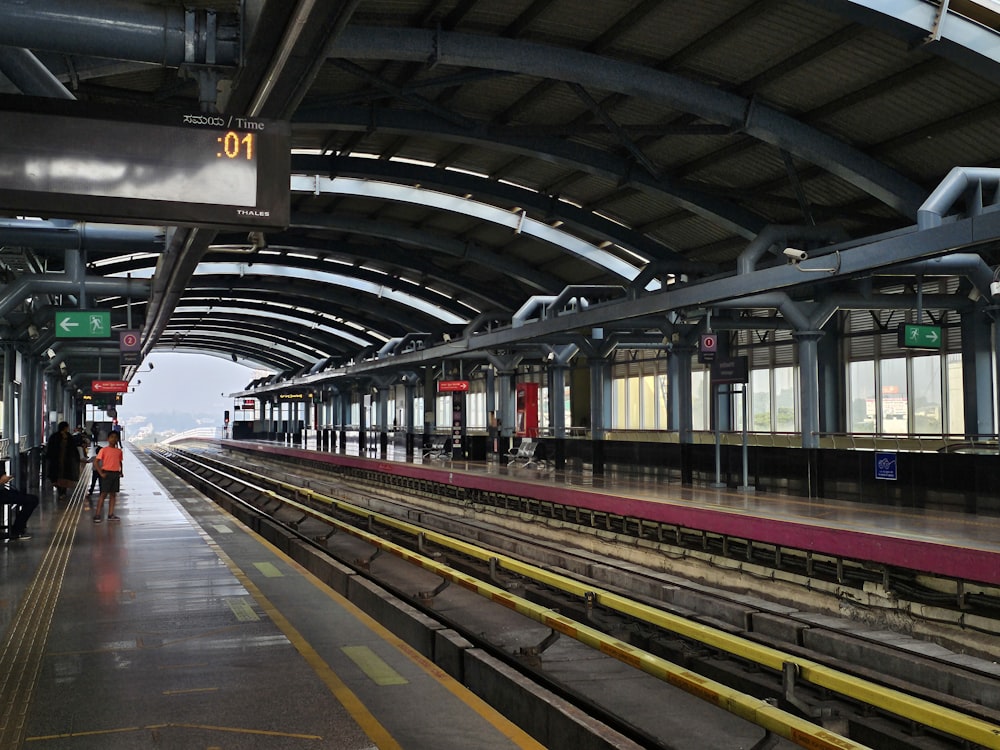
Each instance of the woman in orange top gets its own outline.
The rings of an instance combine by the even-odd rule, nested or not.
[[[123,452],[119,446],[119,435],[115,431],[108,434],[108,445],[101,448],[94,460],[95,469],[100,477],[100,493],[93,521],[101,524],[103,504],[106,497],[110,496],[108,511],[108,522],[120,521],[119,517],[114,514],[117,494],[120,490],[120,479],[123,474],[122,468]]]

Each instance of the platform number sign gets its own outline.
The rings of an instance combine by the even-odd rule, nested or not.
[[[700,336],[698,355],[698,361],[702,363],[712,362],[716,358],[718,349],[718,339],[716,333],[705,333]]]
[[[897,481],[897,454],[894,452],[875,452],[875,479]]]

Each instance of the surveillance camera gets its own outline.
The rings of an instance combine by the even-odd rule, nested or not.
[[[794,262],[802,261],[808,259],[808,254],[804,251],[796,248],[788,247],[784,249],[783,254]]]

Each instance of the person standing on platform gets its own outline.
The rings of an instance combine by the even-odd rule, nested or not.
[[[121,520],[115,513],[117,495],[120,490],[120,479],[123,474],[123,452],[119,446],[119,437],[117,432],[111,432],[108,436],[108,445],[100,449],[94,460],[94,466],[100,477],[101,489],[93,519],[94,523],[101,523],[104,500],[109,497],[108,516],[108,522],[116,522]]]
[[[63,421],[58,424],[58,430],[50,436],[46,448],[47,476],[57,490],[57,500],[66,500],[67,490],[73,487],[79,478],[80,462],[80,457],[78,449],[70,432],[68,422]]]
[[[7,474],[3,474],[0,478],[0,503],[11,506],[14,513],[14,517],[8,538],[14,540],[27,540],[31,538],[30,534],[26,533],[26,523],[40,502],[37,496],[20,491],[7,485],[13,478]]]
[[[93,503],[92,496],[99,481],[100,478],[95,466],[91,473],[91,481],[88,493],[88,507],[92,509],[93,507]],[[94,454],[95,458],[100,449],[100,446],[98,440],[98,431],[95,423],[91,431]]]

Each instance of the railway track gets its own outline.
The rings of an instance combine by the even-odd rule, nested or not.
[[[643,747],[692,747],[691,736],[711,747],[921,748],[1000,747],[1000,700],[995,664],[971,659],[960,665],[942,653],[919,653],[914,644],[891,644],[786,606],[718,591],[590,550],[592,536],[533,523],[530,518],[494,517],[462,502],[381,492],[307,467],[265,463],[230,454],[173,450],[155,457],[210,496],[280,524],[369,576],[401,598],[441,621]],[[694,699],[701,708],[666,713],[661,706],[691,706]],[[694,715],[705,727],[691,732]],[[628,686],[616,697],[608,686]]]

